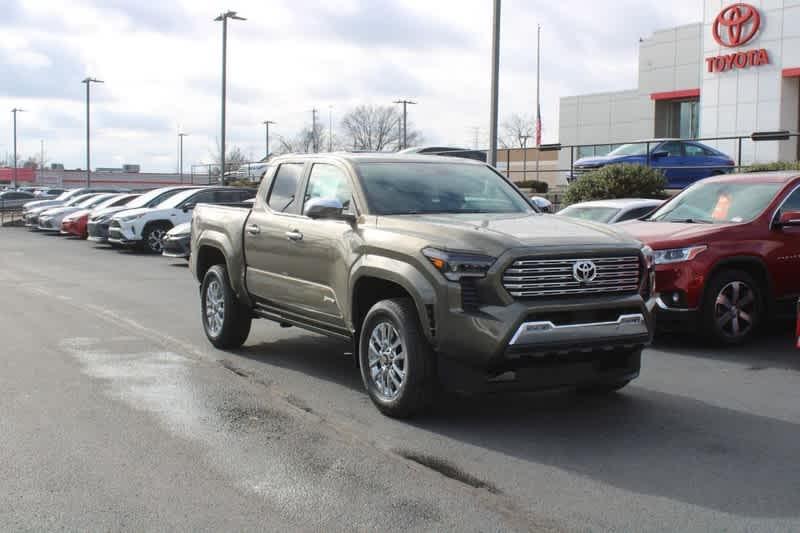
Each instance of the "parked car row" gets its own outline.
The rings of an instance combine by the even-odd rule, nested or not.
[[[256,190],[247,188],[193,186],[176,186],[152,190],[142,194],[116,190],[83,188],[67,191],[54,200],[30,201],[23,206],[24,225],[32,230],[70,235],[96,242],[109,244],[113,247],[124,247],[137,248],[150,253],[162,253],[167,234],[171,230],[188,224],[194,207],[199,203],[225,204],[242,202],[253,197]],[[188,246],[181,249],[183,254],[171,253],[171,257],[189,257]]]

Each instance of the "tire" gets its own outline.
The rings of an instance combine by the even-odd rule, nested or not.
[[[239,302],[230,284],[226,267],[222,265],[215,265],[210,268],[205,275],[201,287],[201,312],[204,331],[211,344],[218,348],[226,350],[235,349],[241,347],[247,339],[251,328],[252,318],[249,308]]]
[[[714,275],[706,286],[702,308],[703,334],[716,344],[727,346],[741,345],[750,340],[762,322],[765,310],[764,289],[749,273],[739,270],[725,270]]]
[[[615,393],[628,385],[631,380],[626,380],[618,382],[594,384],[580,387],[576,389],[579,394],[584,395],[607,395]]]
[[[378,302],[368,312],[362,325],[359,342],[359,362],[364,385],[372,401],[383,414],[395,418],[407,418],[425,411],[432,403],[435,384],[435,361],[434,354],[422,331],[415,306],[410,298],[397,298]]]
[[[143,233],[143,239],[142,244],[143,248],[146,252],[160,255],[163,250],[163,240],[170,228],[170,224],[163,222],[156,222],[146,226]]]

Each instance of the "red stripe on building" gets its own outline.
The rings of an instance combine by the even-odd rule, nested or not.
[[[666,100],[674,100],[688,98],[696,98],[700,96],[700,91],[699,87],[694,89],[689,89],[672,91],[651,93],[651,100],[657,101]]]
[[[796,77],[800,77],[800,67],[796,68],[791,68],[783,69],[782,74],[783,78]]]

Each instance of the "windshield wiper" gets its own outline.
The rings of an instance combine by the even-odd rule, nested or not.
[[[712,222],[707,220],[699,219],[687,218],[685,219],[668,219],[663,221],[678,223],[701,224],[712,224]]]

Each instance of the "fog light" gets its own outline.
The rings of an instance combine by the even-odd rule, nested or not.
[[[672,302],[676,304],[678,304],[680,301],[680,296],[678,292],[674,292],[672,295]]]

